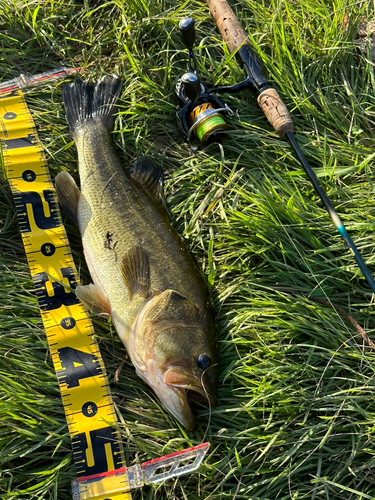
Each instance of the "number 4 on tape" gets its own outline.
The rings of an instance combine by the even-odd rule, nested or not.
[[[77,285],[77,275],[64,227],[62,223],[54,188],[51,181],[42,146],[37,135],[34,123],[22,93],[15,85],[0,84],[0,136],[2,155],[6,173],[14,198],[21,233],[58,381],[72,443],[77,479],[72,482],[73,500],[120,500],[131,499],[130,489],[191,472],[199,467],[209,447],[207,443],[148,462],[127,468],[106,372],[98,346],[93,336],[93,325],[74,292]],[[61,71],[36,76],[34,82],[67,75],[70,71],[63,67]]]

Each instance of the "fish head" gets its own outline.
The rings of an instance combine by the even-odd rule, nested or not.
[[[136,355],[141,363],[136,364],[137,372],[153,389],[165,407],[189,430],[195,429],[195,420],[190,403],[215,404],[216,382],[216,353],[215,328],[210,303],[203,311],[193,301],[173,290],[167,290],[151,299],[135,322],[134,329],[138,347]]]

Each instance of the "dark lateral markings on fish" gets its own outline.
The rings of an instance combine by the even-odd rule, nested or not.
[[[42,311],[49,311],[57,309],[63,305],[68,306],[79,304],[79,300],[73,292],[69,291],[61,284],[56,281],[51,281],[46,272],[42,272],[36,274],[32,277],[39,302],[40,307]],[[62,279],[66,279],[72,289],[76,289],[76,280],[72,268],[69,267],[65,268],[60,268]],[[49,295],[47,288],[47,282],[50,282],[50,286],[52,287],[53,295]]]
[[[103,372],[97,356],[68,346],[66,346],[57,350],[61,363],[62,369],[57,371],[57,375],[60,380],[63,377],[68,389],[78,387],[81,379],[87,378],[103,374]]]
[[[106,454],[105,445],[110,444],[112,450],[112,454],[114,462],[114,470],[118,469],[124,466],[122,462],[120,449],[117,441],[119,437],[115,428],[109,426],[99,429],[93,430],[89,432],[90,451],[92,452],[94,460],[94,465],[90,466],[87,465],[87,451],[89,447],[88,443],[87,434],[84,432],[78,434],[73,437],[72,441],[74,457],[78,476],[88,476],[102,473],[108,471],[108,464]]]
[[[29,134],[25,137],[13,139],[7,139],[2,141],[2,145],[3,149],[17,149],[19,148],[35,146],[37,144],[37,140],[35,135],[33,134]]]
[[[43,201],[40,193],[34,191],[20,192],[15,195],[16,208],[19,220],[20,228],[22,233],[31,231],[31,226],[27,211],[27,205],[31,205],[36,226],[43,230],[56,228],[61,225],[56,208],[56,202],[53,190],[43,190],[43,196],[46,203],[48,203],[50,214],[49,216],[46,215],[44,210]]]

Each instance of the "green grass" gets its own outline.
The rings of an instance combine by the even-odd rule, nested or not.
[[[83,67],[83,78],[94,80],[104,74],[117,73],[125,80],[115,138],[118,153],[127,169],[138,155],[146,153],[162,165],[167,175],[167,203],[176,228],[183,235],[206,275],[215,302],[219,342],[219,373],[218,404],[210,417],[205,409],[199,410],[197,431],[186,433],[162,407],[150,389],[137,378],[130,362],[126,363],[118,386],[113,383],[114,373],[122,358],[122,346],[110,324],[94,317],[94,323],[119,416],[128,466],[200,443],[206,431],[211,447],[207,460],[197,474],[134,491],[134,499],[358,500],[375,499],[375,355],[348,321],[332,308],[312,300],[324,299],[346,310],[375,340],[373,295],[286,142],[274,134],[250,92],[222,97],[235,112],[226,143],[191,152],[176,127],[174,85],[187,68],[187,56],[178,34],[178,21],[187,14],[196,17],[196,54],[202,78],[221,84],[238,82],[244,74],[227,50],[203,1],[139,0],[96,2],[89,0],[0,0],[0,72],[2,80],[67,65]],[[299,0],[245,0],[231,3],[279,92],[292,114],[299,143],[371,271],[375,272],[374,152],[375,148],[375,81],[369,43],[367,53],[359,50],[354,40],[361,20],[375,18],[370,2]],[[70,499],[70,482],[75,476],[71,446],[60,395],[28,269],[9,188],[5,179],[0,181],[0,284],[0,499]],[[60,82],[26,92],[26,97],[46,153],[53,178],[62,168],[77,173],[77,156],[65,122]],[[84,282],[90,281],[77,231],[64,216],[77,268]]]

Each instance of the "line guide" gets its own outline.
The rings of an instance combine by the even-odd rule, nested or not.
[[[69,68],[62,68],[28,78],[24,75],[0,84],[0,142],[5,170],[14,198],[21,234],[49,345],[61,392],[62,399],[72,443],[77,479],[72,482],[73,500],[131,500],[131,489],[191,472],[199,467],[209,447],[209,442],[131,467],[126,467],[125,456],[108,380],[90,318],[73,291],[77,285],[77,274],[66,233],[62,222],[54,187],[51,180],[45,156],[21,88],[56,78],[62,78],[78,70]]]

